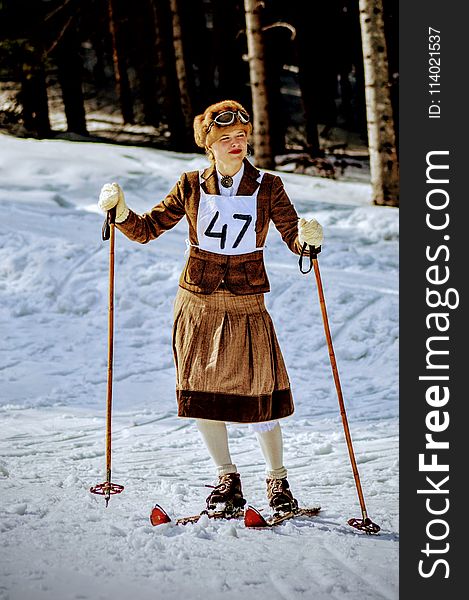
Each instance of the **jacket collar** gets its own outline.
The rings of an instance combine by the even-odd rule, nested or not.
[[[260,173],[258,169],[253,166],[247,159],[244,159],[244,172],[236,195],[252,195],[259,186],[257,179]],[[220,193],[218,183],[218,179],[215,165],[211,165],[202,173],[203,183],[201,183],[202,188],[206,194],[219,195]]]

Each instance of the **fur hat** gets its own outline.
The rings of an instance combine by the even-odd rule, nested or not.
[[[219,126],[212,120],[220,113],[229,110],[235,111],[239,110],[248,114],[242,105],[236,101],[232,100],[224,100],[211,105],[201,114],[195,117],[193,125],[194,129],[194,137],[197,145],[202,148],[209,148],[211,144],[223,135],[232,131],[243,129],[248,137],[252,131],[252,126],[251,122],[244,124],[237,119],[232,125],[223,126]],[[206,133],[212,122],[213,124],[208,133]]]

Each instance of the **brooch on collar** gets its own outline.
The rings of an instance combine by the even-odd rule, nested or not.
[[[225,175],[221,177],[221,185],[226,188],[230,188],[233,184],[233,179],[231,176]]]

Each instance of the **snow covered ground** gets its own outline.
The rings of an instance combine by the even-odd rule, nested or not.
[[[89,494],[89,487],[105,480],[104,450],[107,344],[108,243],[101,242],[102,216],[95,206],[100,187],[109,180],[122,184],[129,206],[142,213],[163,198],[182,172],[206,166],[204,157],[113,145],[15,139],[0,134],[0,407],[1,423],[0,446],[0,599],[17,600],[225,599],[266,600],[376,600],[398,598],[398,209],[371,206],[369,184],[327,180],[286,173],[281,176],[300,216],[315,217],[325,226],[325,242],[319,259],[337,360],[368,512],[383,532],[371,538],[346,525],[348,517],[362,517],[347,452],[323,330],[314,277],[299,274],[297,260],[272,226],[265,259],[273,291],[266,298],[290,374],[297,412],[283,423],[286,464],[292,489],[302,505],[322,505],[321,514],[313,520],[292,520],[272,530],[246,530],[242,522],[202,521],[181,528],[170,523],[153,529],[147,517],[155,501],[175,516],[199,512],[215,474],[192,420],[177,419],[171,341],[172,305],[184,260],[186,220],[148,246],[137,245],[116,233],[115,367],[113,417],[113,481],[126,486],[123,493],[112,498],[106,510],[103,498]],[[228,426],[233,457],[243,477],[244,492],[251,504],[266,508],[263,460],[254,435],[245,424]]]

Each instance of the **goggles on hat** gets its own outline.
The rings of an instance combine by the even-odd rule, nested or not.
[[[215,123],[216,124],[221,127],[231,125],[235,122],[236,118],[241,124],[246,124],[250,122],[250,117],[246,112],[238,110],[237,111],[227,110],[218,114],[209,125],[207,129],[208,134]]]

